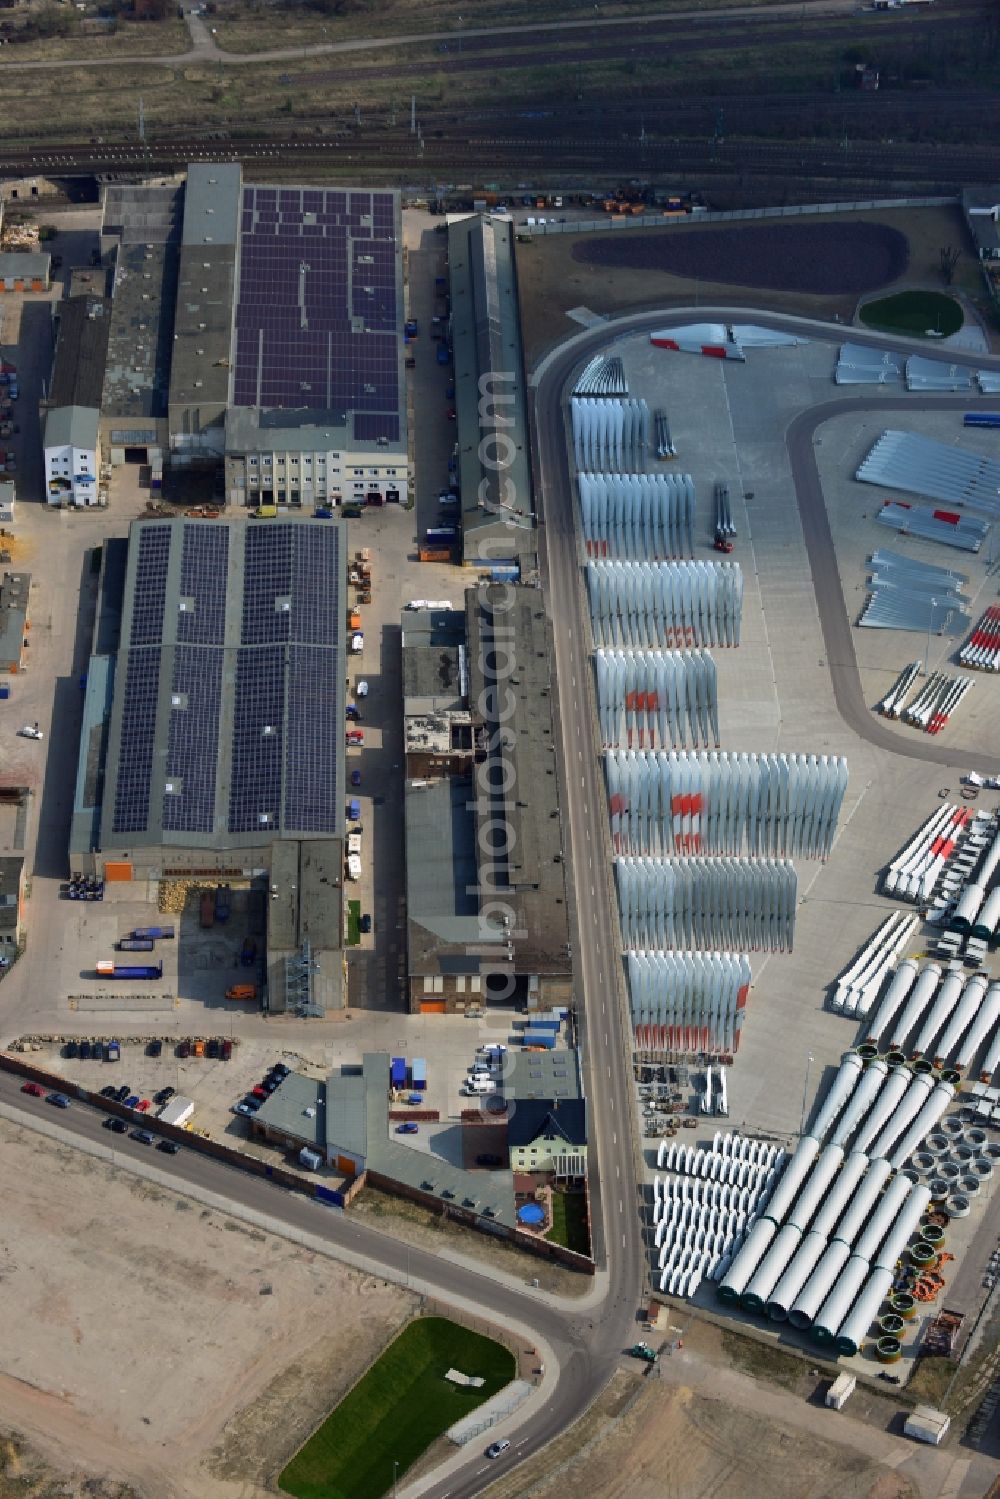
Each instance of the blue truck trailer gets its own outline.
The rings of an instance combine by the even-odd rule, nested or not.
[[[1000,413],[983,411],[982,412],[965,413],[963,420],[965,427],[1000,428]]]
[[[427,1084],[427,1067],[426,1060],[421,1058],[413,1058],[411,1065],[411,1086],[418,1091],[425,1091]]]
[[[125,952],[153,952],[155,944],[151,938],[133,936],[121,939],[115,943],[115,950]]]
[[[391,1057],[390,1078],[391,1086],[395,1091],[404,1088],[406,1084],[406,1062],[404,1057]]]
[[[228,921],[231,911],[231,891],[229,885],[221,884],[216,887],[215,898],[215,908],[214,913],[216,922],[221,924]]]
[[[162,961],[157,964],[141,965],[112,965],[111,969],[102,971],[100,976],[113,978],[117,980],[128,979],[138,979],[157,980],[162,978],[163,970]]]
[[[132,938],[157,940],[162,939],[173,939],[175,935],[175,927],[170,925],[134,928],[130,934]]]

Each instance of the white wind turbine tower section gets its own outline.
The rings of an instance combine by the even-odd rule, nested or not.
[[[583,534],[588,557],[648,561],[692,557],[694,551],[692,530],[695,499],[694,483],[690,474],[604,474],[582,473],[578,476]]]
[[[722,949],[786,951],[792,948],[797,885],[795,867],[788,861],[733,859],[664,860],[645,858],[618,858],[615,865],[623,941],[626,948],[649,949]]]
[[[826,858],[830,852],[848,780],[847,762],[840,757],[793,755],[700,754],[613,750],[606,753],[606,771],[615,853],[659,857],[688,854]]]
[[[738,1047],[744,1011],[751,982],[750,963],[745,955],[728,952],[693,952],[630,951],[627,960],[633,1027],[637,1049],[644,1051],[676,1051],[733,1054]]]
[[[641,472],[645,469],[649,438],[650,418],[646,401],[632,398],[574,397],[570,401],[575,463],[579,472],[608,472],[612,473]]]
[[[717,674],[714,660],[706,650],[681,652],[598,650],[594,656],[601,738],[605,747],[662,749],[719,746]]]
[[[592,561],[587,564],[587,584],[594,644],[598,647],[656,649],[701,646],[738,646],[742,621],[743,573],[736,563],[702,562]]]

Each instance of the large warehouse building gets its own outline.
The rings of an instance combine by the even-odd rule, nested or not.
[[[113,462],[156,462],[165,454],[172,467],[219,468],[227,504],[250,507],[405,502],[408,495],[406,403],[401,334],[403,296],[399,194],[378,190],[245,185],[239,164],[193,164],[184,183],[109,186],[105,194],[102,248],[115,260],[109,346],[101,409],[102,450]]]
[[[530,1008],[569,1004],[573,990],[551,698],[551,639],[537,589],[491,585],[467,590],[465,611],[425,611],[403,617],[404,736],[406,751],[405,815],[409,1000],[411,1012],[453,1013],[514,999]]]

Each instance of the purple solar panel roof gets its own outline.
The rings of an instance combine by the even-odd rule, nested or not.
[[[240,289],[237,307],[234,394],[236,405],[398,413],[398,372],[395,222],[393,195],[381,193],[246,187],[243,200]]]

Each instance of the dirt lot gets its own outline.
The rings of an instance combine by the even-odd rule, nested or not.
[[[144,1499],[211,1499],[236,1492],[247,1499],[269,1484],[288,1456],[405,1321],[411,1298],[396,1290],[82,1155],[4,1122],[0,1124],[0,1181],[8,1183],[0,1250],[0,1405],[4,1429],[20,1433],[42,1458],[61,1471],[133,1486]],[[0,1496],[13,1469],[0,1445]]]
[[[869,292],[899,279],[906,271],[908,259],[907,239],[898,230],[876,223],[858,220],[837,224],[784,223],[778,222],[689,231],[679,234],[629,232],[610,236],[593,236],[573,249],[576,261],[608,268],[626,267],[754,288],[780,286],[787,291],[823,295]]]
[[[517,260],[526,361],[529,365],[578,326],[566,317],[568,310],[581,305],[607,316],[645,309],[705,305],[721,302],[851,322],[858,300],[854,292],[826,293],[787,290],[780,276],[775,276],[772,290],[710,280],[706,270],[684,264],[687,275],[660,270],[584,263],[589,245],[610,243],[610,233],[537,237],[528,245],[519,245]],[[940,287],[939,256],[941,246],[953,245],[962,249],[954,290],[976,299],[982,290],[963,220],[957,209],[935,208],[916,210],[894,210],[871,214],[810,215],[806,220],[783,221],[815,227],[871,224],[901,233],[908,241],[908,262],[896,279],[886,284],[886,294],[911,286]],[[687,236],[699,237],[706,232],[686,223],[655,231],[657,236],[677,236],[680,246]],[[616,246],[634,233],[647,237],[642,230],[620,230],[615,237]]]

